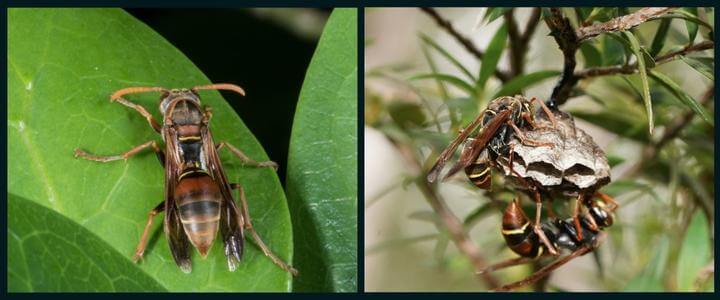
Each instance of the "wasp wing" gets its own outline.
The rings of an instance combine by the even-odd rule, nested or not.
[[[174,193],[179,176],[179,172],[178,167],[181,163],[178,155],[178,146],[176,142],[174,129],[170,127],[166,127],[164,131],[164,139],[166,143],[165,166],[166,177],[165,190],[165,207],[164,230],[167,236],[170,250],[176,263],[184,273],[188,273],[191,271],[190,246],[189,240],[183,228],[177,208],[175,204]]]
[[[453,155],[458,146],[468,138],[468,137],[474,130],[482,121],[484,117],[484,114],[481,114],[470,124],[464,129],[460,133],[451,143],[438,157],[437,161],[430,170],[426,178],[428,182],[434,182],[450,157]]]
[[[469,146],[464,149],[458,161],[445,176],[444,179],[448,178],[456,173],[460,170],[468,166],[477,160],[478,156],[498,130],[509,118],[512,112],[511,110],[503,110],[495,115],[486,125],[481,128],[481,131],[478,136]]]
[[[234,271],[242,257],[244,246],[243,230],[244,220],[232,196],[231,187],[224,172],[208,126],[204,126],[201,131],[203,146],[206,156],[207,169],[218,184],[223,198],[221,205],[220,226],[221,233],[223,240],[225,253],[230,271]]]

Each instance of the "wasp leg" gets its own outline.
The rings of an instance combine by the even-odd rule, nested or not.
[[[239,191],[242,210],[242,214],[245,221],[244,224],[245,229],[249,232],[253,239],[267,257],[269,257],[276,265],[292,274],[294,276],[298,276],[298,271],[291,266],[286,263],[281,259],[275,255],[263,241],[259,235],[254,229],[249,215],[247,202],[245,197],[244,190],[239,184],[235,183],[230,184],[233,189],[237,189]]]
[[[151,210],[148,216],[147,222],[142,235],[138,244],[136,248],[135,253],[133,257],[133,261],[136,262],[142,258],[144,251],[146,247],[147,238],[154,218],[160,212],[164,211],[165,202],[164,201]]]
[[[79,157],[88,160],[96,161],[101,162],[108,162],[122,159],[127,160],[131,156],[136,154],[148,147],[152,147],[154,152],[163,154],[158,154],[158,157],[164,165],[164,154],[158,146],[156,141],[149,141],[147,142],[135,147],[128,151],[124,153],[119,155],[103,156],[99,156],[90,154],[78,148],[75,149],[74,152],[75,157]]]
[[[594,248],[586,245],[566,256],[558,259],[522,280],[511,283],[495,289],[495,291],[510,291],[526,285],[531,284],[550,274],[553,271],[573,259],[577,257],[585,254],[593,250]]]
[[[600,229],[595,220],[590,214],[586,212],[584,215],[585,215],[586,220],[588,220],[590,224],[589,225],[591,230],[598,232]]]
[[[580,215],[580,206],[583,199],[583,195],[581,193],[576,200],[575,205],[573,211],[573,216],[572,216],[574,223],[576,231],[576,235],[578,239],[578,241],[582,241],[583,239],[582,230],[580,222],[579,213]]]
[[[538,101],[541,107],[545,113],[548,117],[553,126],[553,128],[557,128],[557,123],[555,118],[554,115],[545,104],[544,101]],[[536,97],[532,97],[534,98],[531,98],[530,102],[534,102],[538,100]]]
[[[482,274],[492,272],[501,269],[518,265],[526,264],[535,260],[537,258],[521,257],[513,258],[492,265],[475,273],[478,274]]]
[[[527,112],[523,112],[521,115],[524,120],[530,124],[533,129],[533,130],[541,127],[537,125],[537,124]]]
[[[218,151],[227,145],[228,149],[234,154],[242,160],[244,164],[247,164],[251,166],[260,168],[263,167],[268,167],[273,168],[276,172],[278,168],[278,164],[273,161],[268,161],[258,162],[250,158],[238,149],[232,145],[226,142],[221,142],[217,144],[216,149]]]
[[[534,199],[536,204],[536,208],[535,221],[533,225],[533,231],[539,236],[541,240],[548,250],[549,253],[555,256],[558,255],[558,252],[549,240],[542,229],[540,221],[541,217],[542,207],[542,200],[540,194],[535,186],[530,184],[522,178],[522,176],[514,170],[512,162],[514,155],[513,151],[514,147],[513,145],[510,146],[509,165],[511,173],[515,174],[516,178],[529,190],[533,192]]]
[[[515,131],[516,135],[522,144],[538,147],[543,146],[552,147],[550,148],[554,147],[554,143],[546,143],[533,140],[526,138],[525,136],[520,130],[512,121],[508,121],[507,124],[511,126],[514,131]]]
[[[610,212],[614,212],[618,207],[619,209],[619,204],[611,197],[609,195],[602,193],[598,192],[594,194],[594,197],[600,198],[600,199],[609,204],[612,206],[609,210]]]
[[[126,106],[134,109],[147,119],[147,120],[156,132],[161,133],[161,127],[157,121],[154,118],[145,108],[126,99],[122,98],[123,95],[137,93],[155,91],[167,92],[167,89],[160,87],[130,87],[132,88],[127,88],[116,91],[111,97],[111,102],[116,101]]]

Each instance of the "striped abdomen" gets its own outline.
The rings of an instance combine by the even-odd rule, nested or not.
[[[538,257],[542,255],[546,249],[544,245],[540,240],[537,234],[533,231],[533,226],[524,213],[516,201],[512,201],[506,209],[503,216],[502,227],[502,234],[509,248],[519,255],[526,257]],[[542,229],[551,242],[555,240],[555,236],[551,230]]]
[[[464,168],[466,174],[473,184],[479,188],[487,190],[491,189],[491,170],[489,162],[489,157],[487,148],[480,153],[475,161],[471,164]]]
[[[212,244],[216,235],[220,218],[220,207],[222,196],[219,188],[215,181],[203,170],[196,169],[184,172],[175,188],[175,202],[186,234],[191,242],[199,251],[204,258]]]

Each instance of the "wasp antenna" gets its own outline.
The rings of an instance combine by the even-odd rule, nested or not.
[[[161,92],[165,92],[169,91],[165,88],[161,87],[129,87],[117,91],[111,95],[111,101],[117,100],[118,99],[125,95],[130,94],[148,92],[153,92],[157,91]]]
[[[213,84],[193,87],[191,90],[195,92],[199,90],[226,90],[233,91],[243,96],[245,96],[245,91],[239,86],[233,84],[221,83],[219,84]]]

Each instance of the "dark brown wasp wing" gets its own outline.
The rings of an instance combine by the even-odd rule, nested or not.
[[[502,125],[507,121],[512,113],[512,110],[502,110],[495,115],[481,130],[477,137],[462,153],[458,161],[445,176],[444,179],[448,178],[464,168],[475,162],[478,156],[500,127]],[[485,114],[481,114],[480,119]]]
[[[230,271],[234,271],[242,257],[244,246],[243,230],[244,222],[242,215],[235,202],[232,196],[231,187],[224,172],[208,126],[203,126],[201,130],[201,136],[205,153],[207,157],[207,168],[217,184],[219,185],[223,200],[221,204],[220,229],[223,240],[225,253]]]
[[[180,160],[178,155],[175,130],[171,127],[165,127],[163,131],[166,144],[165,167],[166,176],[165,191],[165,207],[164,230],[168,239],[169,247],[175,261],[184,273],[190,273],[191,269],[191,261],[190,259],[191,249],[189,240],[183,228],[174,198],[174,193],[176,185],[178,181]]]
[[[482,121],[484,114],[480,114],[474,121],[461,131],[459,135],[453,140],[449,146],[444,149],[438,157],[437,161],[430,170],[426,178],[428,182],[434,182],[445,165],[449,158],[451,158],[459,145],[465,141],[468,137]]]

